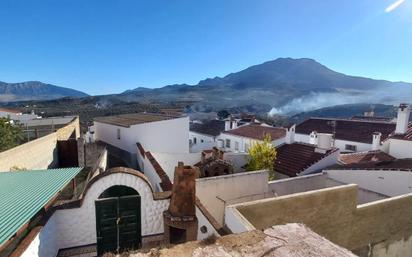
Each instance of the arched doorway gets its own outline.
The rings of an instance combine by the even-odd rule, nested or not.
[[[116,185],[106,189],[103,193],[100,194],[99,199],[95,201],[96,219],[97,251],[98,257],[107,252],[119,253],[128,250],[138,249],[141,245],[141,203],[139,193],[134,189],[130,187],[120,185]]]

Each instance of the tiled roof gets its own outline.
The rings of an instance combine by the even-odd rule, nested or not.
[[[222,132],[222,133],[227,134],[250,138],[260,140],[262,140],[266,137],[264,136],[268,134],[270,135],[272,140],[280,139],[281,138],[285,137],[287,131],[283,128],[278,128],[266,126],[251,124],[252,125],[247,125],[234,129]]]
[[[66,168],[64,169],[34,170],[26,171],[4,172],[0,172],[0,246],[11,238],[19,229],[27,223],[65,187],[83,168]]]
[[[390,138],[403,140],[412,141],[412,123],[410,123],[407,130],[405,134],[401,135],[395,134],[393,133],[390,137]]]
[[[284,144],[277,148],[277,153],[274,167],[275,171],[288,176],[292,177],[296,176],[301,172],[308,168],[315,163],[337,150],[336,148],[328,150],[323,153],[319,151],[315,151],[316,147],[313,145],[296,142],[292,144]]]
[[[99,117],[95,118],[94,121],[118,126],[127,127],[134,125],[153,122],[168,120],[177,118],[181,117],[160,114],[146,113],[133,113],[131,114],[125,114],[113,116]]]
[[[353,164],[357,163],[374,162],[391,161],[395,159],[394,157],[386,153],[379,150],[374,151],[358,152],[355,153],[341,154],[339,160],[342,164]]]
[[[369,116],[368,116],[355,116],[351,117],[351,120],[366,121],[386,122],[391,123],[393,122],[394,118],[388,117]]]
[[[211,120],[201,123],[191,123],[190,126],[190,131],[191,131],[207,135],[216,136],[218,136],[225,128],[225,122],[220,120]]]
[[[386,139],[395,129],[396,125],[395,123],[371,121],[348,120],[340,119],[312,118],[310,118],[296,126],[296,133],[309,135],[311,132],[315,131],[319,133],[333,133],[333,128],[331,123],[336,121],[335,134],[335,138],[338,139],[371,144],[373,136],[371,135],[375,132],[379,132],[382,133],[381,140]]]
[[[344,165],[335,165],[328,168],[330,170],[338,169],[341,170],[386,170],[407,171],[412,171],[412,159],[406,158],[408,159],[395,159],[390,161],[370,162],[365,162],[355,163]]]

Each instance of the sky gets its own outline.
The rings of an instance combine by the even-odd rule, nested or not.
[[[180,0],[0,0],[0,81],[12,83],[33,80],[73,88],[93,95],[115,93],[141,86],[151,88],[180,83],[195,84],[200,80],[210,77],[221,76],[244,69],[250,66],[281,57],[312,58],[334,70],[347,74],[396,81],[412,82],[412,0],[206,0],[202,1]]]

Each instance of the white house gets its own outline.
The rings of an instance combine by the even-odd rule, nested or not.
[[[133,114],[128,114],[113,116],[95,118],[93,127],[94,133],[94,139],[101,141],[135,155],[137,152],[136,143],[140,143],[145,149],[149,149],[156,152],[177,153],[189,153],[188,139],[189,131],[189,117],[178,117],[159,114],[139,113]]]
[[[221,132],[225,130],[225,121],[219,120],[208,120],[210,121],[195,122],[191,122],[190,124],[189,139],[189,143],[191,152],[199,152],[205,149],[210,149],[217,145],[217,139]]]
[[[22,123],[27,122],[27,121],[39,118],[42,118],[32,112],[31,114],[24,114],[21,112],[17,110],[11,109],[0,108],[0,118],[8,118],[12,120],[21,122]]]
[[[382,140],[385,140],[395,130],[396,122],[388,121],[349,119],[317,118],[310,118],[297,125],[296,130],[295,141],[305,143],[316,144],[318,139],[317,136],[318,133],[326,133],[334,135],[334,147],[338,148],[343,152],[354,152],[374,150],[378,149]]]
[[[253,124],[249,124],[225,131],[220,134],[218,141],[218,147],[223,149],[227,151],[238,152],[246,152],[253,143],[263,141],[266,135],[270,135],[273,145],[276,146],[283,144],[285,142],[286,130],[285,128],[280,128],[272,127],[265,125]]]
[[[298,142],[294,142],[295,134],[295,124],[287,129],[285,143],[277,147],[277,153],[274,167],[276,174],[276,178],[280,178],[300,176],[320,172],[325,168],[337,163],[340,153],[339,149],[335,147],[332,147],[332,134],[318,134],[318,142],[315,144],[310,144]]]

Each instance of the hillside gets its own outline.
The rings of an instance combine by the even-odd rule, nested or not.
[[[64,97],[71,97],[75,98],[89,96],[82,92],[73,89],[62,87],[57,86],[36,81],[32,81],[17,83],[6,83],[0,81],[0,102],[26,101],[27,100],[49,100],[56,99]]]
[[[125,91],[121,95],[125,100],[172,101],[196,101],[194,108],[198,110],[218,110],[224,108],[238,108],[243,107],[268,113],[273,106],[272,114],[292,114],[322,107],[340,104],[364,102],[378,103],[382,101],[389,103],[395,103],[401,101],[411,101],[412,83],[394,82],[351,76],[336,72],[319,63],[314,60],[305,58],[300,59],[280,58],[275,60],[256,65],[235,73],[228,74],[227,76],[211,78],[200,81],[197,85],[171,85],[155,89],[141,88]]]

